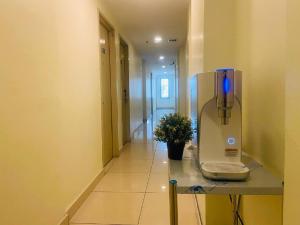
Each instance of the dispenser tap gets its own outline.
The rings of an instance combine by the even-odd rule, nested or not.
[[[218,110],[218,115],[221,120],[221,125],[225,125],[229,124],[229,120],[231,116],[231,110],[234,104],[234,69],[228,68],[224,68],[226,69],[220,69],[216,70],[216,102]]]

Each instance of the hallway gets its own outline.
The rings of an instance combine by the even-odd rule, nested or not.
[[[0,0],[0,225],[169,225],[169,206],[168,179],[179,180],[173,174],[173,161],[168,161],[167,146],[154,140],[153,129],[165,113],[174,113],[193,119],[193,128],[197,127],[193,141],[185,139],[177,141],[189,151],[195,146],[197,173],[184,165],[187,157],[179,163],[184,175],[192,179],[192,184],[191,195],[179,195],[179,219],[180,225],[232,225],[233,207],[228,194],[237,194],[236,188],[227,188],[226,193],[204,192],[195,197],[192,193],[205,185],[194,177],[205,177],[200,167],[206,160],[202,153],[207,150],[209,161],[243,161],[243,155],[249,156],[276,178],[280,190],[276,196],[273,192],[244,192],[238,208],[243,225],[299,225],[300,181],[299,177],[300,141],[300,41],[300,0],[294,0],[62,0],[28,0],[24,1]],[[174,132],[182,129],[173,128],[160,134],[170,137],[161,140],[169,143],[170,150],[175,137]],[[220,68],[231,68],[243,76],[231,76],[216,75]],[[212,128],[230,128],[231,124],[236,132],[215,132]],[[246,183],[253,182],[252,170]],[[203,110],[204,106],[210,106],[215,111]],[[201,139],[213,145],[201,145]],[[234,111],[241,115],[234,121]],[[202,223],[198,217],[201,210]],[[180,132],[187,136],[190,132]],[[267,184],[267,179],[260,179]]]
[[[153,141],[152,130],[152,122],[148,121],[135,132],[134,138],[130,144],[126,145],[120,157],[113,160],[108,171],[86,201],[71,220],[71,225],[82,224],[80,225],[97,224],[106,225],[110,224],[131,225],[164,225],[169,224],[169,209],[168,176],[168,160],[166,146],[167,145]],[[179,195],[179,223],[182,225],[200,225],[198,215],[196,201],[194,195]],[[155,114],[160,116],[170,112],[161,110]],[[158,121],[159,117],[154,120]]]

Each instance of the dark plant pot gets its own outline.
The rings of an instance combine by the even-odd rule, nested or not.
[[[174,160],[182,160],[183,153],[185,145],[185,143],[173,143],[169,142],[167,143],[168,151],[168,158]]]

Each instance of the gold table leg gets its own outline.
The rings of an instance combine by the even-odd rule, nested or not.
[[[175,180],[170,180],[169,183],[169,196],[170,214],[170,225],[178,225],[178,210],[177,193],[177,181]]]

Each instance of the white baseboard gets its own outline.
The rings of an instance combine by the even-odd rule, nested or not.
[[[95,188],[99,182],[101,180],[111,167],[113,163],[114,159],[112,159],[103,169],[103,170],[98,173],[94,178],[79,195],[67,209],[66,208],[65,214],[61,221],[57,224],[60,225],[69,225],[69,222],[70,220],[81,206]]]

